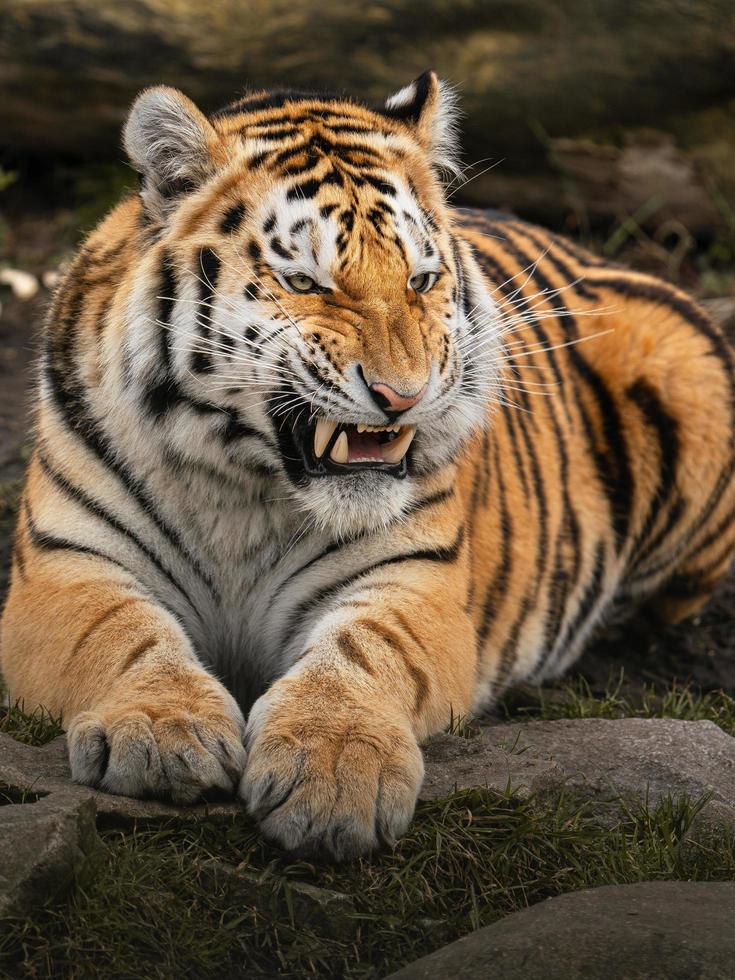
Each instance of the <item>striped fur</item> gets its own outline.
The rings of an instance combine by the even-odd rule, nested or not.
[[[647,276],[611,267],[564,240],[512,218],[449,208],[438,173],[455,165],[451,98],[430,73],[376,109],[343,99],[282,92],[249,96],[208,119],[174,90],[151,89],[135,104],[125,133],[129,152],[143,175],[142,194],[120,204],[85,242],[56,296],[45,333],[37,405],[37,437],[18,526],[10,594],[2,620],[2,667],[11,695],[64,714],[74,778],[116,792],[193,800],[211,786],[238,791],[269,836],[285,846],[347,856],[395,839],[408,825],[422,776],[419,742],[454,716],[487,705],[514,681],[555,677],[575,660],[596,626],[649,600],[666,619],[676,620],[700,608],[731,561],[734,539],[733,355],[708,317],[680,291]],[[417,430],[405,463],[391,469],[312,473],[305,462],[315,419],[384,425],[387,417],[366,386],[371,379],[401,392],[426,392],[400,419]],[[293,274],[310,277],[315,289],[297,295],[289,283]],[[426,293],[410,285],[422,271],[438,278]]]

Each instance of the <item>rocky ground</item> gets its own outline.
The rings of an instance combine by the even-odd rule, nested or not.
[[[287,859],[267,846],[234,803],[218,803],[183,809],[107,796],[71,784],[62,733],[52,719],[11,710],[0,718],[0,976],[128,977],[301,976],[398,977],[651,978],[735,978],[735,701],[735,576],[698,618],[682,627],[653,634],[642,623],[599,639],[566,683],[540,691],[520,688],[482,724],[462,719],[426,747],[427,775],[413,827],[394,851],[347,867],[324,867]],[[0,321],[0,591],[5,587],[10,539],[22,474],[31,441],[28,401],[36,334],[49,293],[44,286],[25,301],[3,288]],[[75,237],[80,217],[74,210],[39,209],[21,195],[6,207],[0,261],[41,276],[55,269]],[[694,254],[676,266],[638,234],[624,245],[632,261],[678,277],[708,303],[727,327],[734,317],[728,278]]]

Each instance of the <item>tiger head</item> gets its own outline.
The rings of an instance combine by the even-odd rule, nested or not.
[[[484,424],[497,379],[500,346],[496,306],[467,247],[456,234],[441,177],[458,172],[455,141],[456,109],[453,93],[430,71],[375,108],[346,98],[288,91],[250,94],[208,118],[180,92],[167,88],[146,89],[133,104],[125,129],[126,150],[141,175],[145,235],[164,270],[158,277],[160,308],[174,339],[175,368],[186,390],[233,413],[252,430],[271,436],[280,469],[303,508],[321,525],[345,535],[399,518],[415,499],[421,479],[449,463],[472,432]]]

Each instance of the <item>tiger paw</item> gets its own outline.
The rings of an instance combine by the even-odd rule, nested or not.
[[[192,803],[208,792],[215,791],[233,795],[244,769],[246,757],[242,742],[244,720],[236,702],[217,681],[208,677],[202,681],[201,697],[177,707],[171,691],[165,692],[159,703],[152,697],[133,699],[82,713],[73,718],[67,733],[72,779],[110,793],[142,798],[151,797],[170,800],[176,803]]]
[[[423,757],[413,733],[390,705],[368,706],[347,698],[305,698],[296,679],[279,680],[253,707],[246,734],[248,761],[239,792],[267,838],[287,850],[305,854],[319,854],[340,860],[366,853],[381,845],[391,845],[408,829],[423,776]]]

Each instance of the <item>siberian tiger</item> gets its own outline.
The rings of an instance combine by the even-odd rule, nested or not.
[[[698,609],[730,562],[735,541],[732,354],[715,326],[689,298],[661,281],[607,265],[569,242],[511,217],[451,208],[440,174],[458,172],[452,92],[430,71],[375,108],[344,97],[284,91],[250,94],[208,118],[176,89],[152,88],[139,95],[125,124],[124,145],[143,182],[87,239],[58,289],[45,331],[37,397],[37,437],[19,517],[11,587],[2,623],[2,667],[10,695],[64,716],[74,779],[116,793],[193,801],[212,789],[239,794],[268,837],[286,848],[346,857],[395,840],[410,822],[422,776],[421,741],[455,716],[486,706],[512,682],[556,677],[577,657],[597,624],[647,598],[671,621]]]

